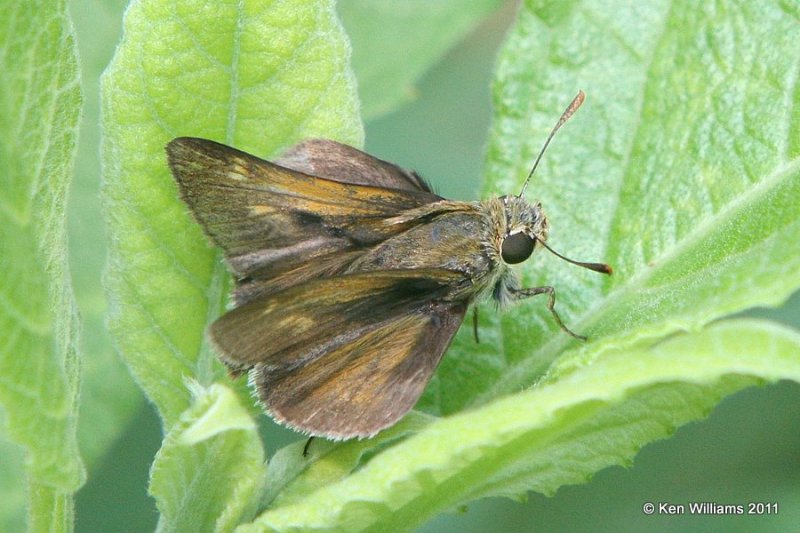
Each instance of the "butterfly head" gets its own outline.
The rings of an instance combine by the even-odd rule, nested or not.
[[[505,214],[505,230],[501,236],[500,249],[500,256],[505,264],[516,264],[527,260],[532,254],[538,242],[544,243],[547,238],[548,223],[540,203],[531,204],[522,196],[505,196],[501,198]]]

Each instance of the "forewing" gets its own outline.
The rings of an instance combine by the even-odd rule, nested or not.
[[[342,439],[369,436],[392,424],[413,407],[462,321],[468,300],[451,301],[446,298],[461,284],[467,282],[461,274],[443,270],[420,270],[368,272],[314,280],[253,301],[226,314],[210,327],[210,337],[224,361],[236,372],[250,369],[251,377],[266,408],[279,422],[310,434]]]
[[[370,185],[402,190],[432,192],[429,186],[418,174],[377,158],[353,147],[330,140],[320,139],[312,139],[301,142],[289,149],[275,163],[308,174],[346,183]]]
[[[178,183],[182,197],[215,245],[222,247],[229,265],[239,278],[255,277],[266,279],[294,269],[310,260],[343,251],[355,250],[372,245],[404,229],[401,225],[389,225],[381,222],[387,218],[438,199],[435,195],[419,190],[399,190],[361,184],[352,184],[315,177],[271,163],[227,146],[209,140],[190,138],[177,138],[167,145],[169,164]]]

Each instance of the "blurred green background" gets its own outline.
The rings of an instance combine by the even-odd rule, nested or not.
[[[724,401],[706,421],[680,428],[673,438],[646,446],[627,469],[615,467],[604,470],[586,484],[561,488],[553,498],[531,493],[527,502],[493,499],[476,502],[430,521],[422,531],[617,531],[621,529],[782,531],[800,521],[800,385],[786,383],[745,391]],[[421,172],[441,195],[457,199],[476,199],[479,194],[485,139],[491,113],[489,89],[495,55],[514,16],[515,2],[506,3],[475,27],[409,89],[413,99],[394,111],[366,121],[366,148],[370,153]],[[103,324],[104,303],[100,281],[104,259],[104,235],[99,212],[99,105],[98,80],[120,36],[124,0],[71,0],[71,11],[77,30],[86,100],[76,176],[72,186],[69,210],[71,267],[85,328],[83,338],[87,379],[102,380],[107,368],[123,365],[112,352]],[[129,412],[128,428],[104,456],[90,452],[88,484],[77,494],[77,531],[152,531],[158,515],[146,492],[149,466],[161,442],[161,427],[155,414],[141,396],[120,393],[134,389],[134,383],[109,380],[87,407],[98,411],[113,403],[115,412]],[[778,517],[660,517],[643,515],[642,504],[648,502],[779,503]],[[779,310],[755,310],[747,314],[776,319],[800,329],[800,295],[796,295]],[[263,418],[264,439],[270,452],[299,437]],[[84,438],[83,449],[103,449],[104,443]],[[564,95],[565,103],[572,96],[570,87]]]

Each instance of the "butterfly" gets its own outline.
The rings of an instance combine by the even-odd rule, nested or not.
[[[210,140],[182,137],[167,144],[168,161],[184,202],[213,244],[221,249],[236,280],[232,308],[209,327],[208,339],[234,377],[246,372],[265,409],[277,422],[304,433],[336,440],[369,437],[398,421],[419,399],[474,300],[490,296],[502,305],[539,294],[548,295],[548,307],[561,329],[574,336],[555,312],[555,290],[551,287],[522,288],[510,266],[528,259],[537,246],[546,246],[548,224],[540,203],[531,203],[521,193],[477,202],[451,201],[438,196],[418,174],[333,140],[312,139],[300,143],[272,162]],[[584,100],[580,91],[551,132],[525,183],[529,180],[553,135]],[[557,254],[568,261],[599,272],[612,273],[608,264],[576,262]]]

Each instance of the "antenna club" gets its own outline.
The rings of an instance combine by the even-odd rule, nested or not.
[[[572,113],[581,106],[585,99],[585,93],[581,90],[579,90],[576,96],[573,100],[569,107]]]

